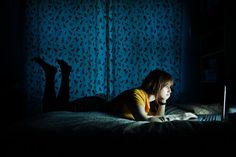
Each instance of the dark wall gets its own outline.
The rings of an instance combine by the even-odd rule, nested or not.
[[[196,30],[197,17],[196,13],[198,9],[199,5],[197,1],[192,1],[186,0],[184,4],[184,17],[183,17],[185,22],[183,36],[184,37],[182,61],[182,71],[183,71],[181,79],[182,85],[183,90],[181,95],[180,96],[179,100],[181,103],[185,103],[195,101],[199,100],[198,99],[198,91],[199,91],[198,87],[199,67],[199,57],[198,52],[199,54],[198,48],[199,50],[198,39],[198,33]]]
[[[24,91],[19,87],[23,82],[24,73],[23,69],[24,55],[22,50],[23,44],[23,34],[24,12],[24,1],[12,0],[8,0],[3,3],[4,4],[1,10],[2,14],[1,25],[2,29],[1,38],[1,75],[0,79],[1,85],[1,114],[4,118],[3,121],[5,122],[12,121],[17,118],[22,118],[22,110],[24,107],[24,97],[25,99]]]
[[[209,102],[219,102],[219,100],[223,100],[223,85],[227,85],[227,97],[228,103],[235,103],[235,98],[233,90],[235,87],[235,80],[234,71],[235,64],[234,57],[235,45],[234,47],[235,28],[235,24],[233,24],[233,12],[234,8],[232,3],[227,1],[219,0],[214,1],[210,0],[191,0],[191,16],[190,20],[191,26],[191,53],[194,58],[195,63],[192,63],[196,65],[196,71],[189,72],[190,76],[195,74],[195,83],[197,84],[192,86],[196,94],[196,100],[204,101]],[[205,80],[203,73],[208,67],[203,64],[207,62],[211,60],[215,61],[212,68],[217,75],[216,79],[210,80]]]
[[[225,21],[226,27],[226,45],[227,53],[226,72],[226,78],[228,86],[228,92],[229,96],[228,99],[229,103],[234,104],[236,104],[236,97],[235,93],[236,83],[236,77],[235,73],[236,63],[235,56],[236,48],[235,44],[236,30],[235,32],[236,25],[234,21],[235,21],[235,8],[232,2],[227,2],[226,7],[227,8],[225,13],[226,17]]]

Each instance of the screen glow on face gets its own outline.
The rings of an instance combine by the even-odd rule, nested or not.
[[[164,99],[168,99],[170,96],[172,91],[171,90],[172,85],[169,83],[167,83],[160,91],[158,95],[160,97]]]

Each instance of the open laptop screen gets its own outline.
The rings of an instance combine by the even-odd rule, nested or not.
[[[226,85],[224,85],[224,93],[223,102],[222,115],[222,120],[224,121],[225,120],[225,116],[226,104]]]

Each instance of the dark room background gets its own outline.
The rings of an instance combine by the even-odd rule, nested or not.
[[[26,0],[22,1],[10,0],[5,3],[3,13],[4,26],[3,33],[3,56],[1,69],[3,77],[1,77],[3,98],[8,102],[3,108],[17,115],[24,114],[24,115],[38,113],[42,110],[41,102],[44,90],[45,82],[44,72],[39,65],[32,60],[35,57],[40,57],[50,64],[57,68],[57,72],[55,80],[56,93],[60,86],[61,76],[60,69],[56,59],[62,59],[72,66],[72,70],[70,76],[70,100],[74,100],[81,97],[99,94],[103,94],[109,99],[115,96],[124,90],[135,87],[140,85],[143,78],[153,69],[159,68],[168,72],[173,76],[175,81],[172,99],[175,101],[194,101],[196,98],[198,73],[197,69],[198,57],[193,49],[198,46],[193,44],[191,19],[194,4],[186,0]]]

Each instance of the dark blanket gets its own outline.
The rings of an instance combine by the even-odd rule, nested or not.
[[[211,146],[222,140],[227,141],[231,140],[232,142],[236,139],[234,135],[235,129],[234,124],[230,122],[210,122],[188,121],[171,121],[160,123],[156,122],[138,121],[130,120],[118,117],[114,115],[102,112],[97,112],[93,111],[87,112],[78,112],[56,111],[54,112],[43,113],[16,123],[4,129],[4,134],[2,134],[4,143],[7,143],[5,149],[7,153],[16,153],[15,149],[20,152],[25,149],[38,152],[51,150],[59,152],[63,150],[70,151],[74,151],[78,149],[82,150],[88,147],[110,147],[114,148],[118,146],[122,146],[126,148],[136,145],[140,146],[149,143],[155,143],[155,148],[160,144],[163,146],[185,147],[186,148],[199,142],[206,147]],[[171,109],[167,110],[167,114],[178,113],[182,111]]]

